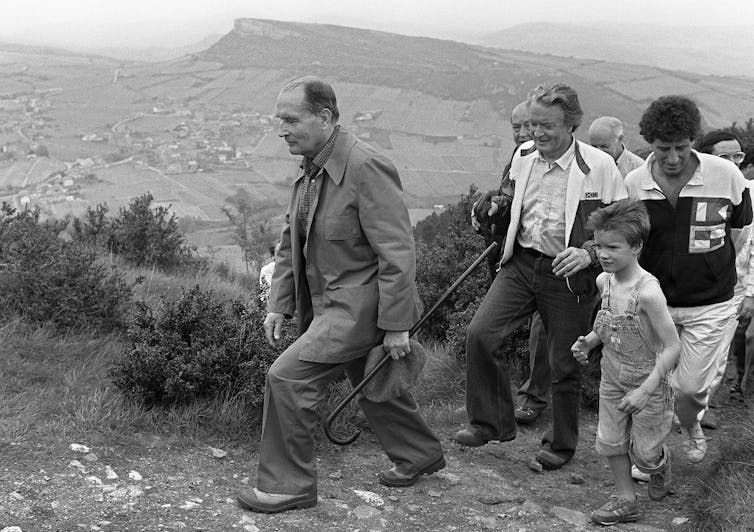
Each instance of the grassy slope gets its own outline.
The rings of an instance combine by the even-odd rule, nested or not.
[[[30,327],[17,320],[4,321],[0,327],[0,445],[21,442],[87,441],[92,443],[129,445],[141,434],[158,434],[169,438],[177,447],[191,448],[199,442],[211,442],[219,447],[256,441],[260,412],[250,411],[239,399],[221,396],[184,406],[150,410],[125,400],[109,382],[107,372],[113,360],[123,351],[125,344],[122,336],[87,333],[62,335],[47,328]],[[739,529],[754,521],[754,451],[751,444],[754,433],[754,417],[747,413],[741,416],[740,428],[727,440],[716,434],[716,445],[720,447],[720,457],[712,469],[712,475],[703,480],[703,488],[694,503],[698,509],[693,527],[700,530],[723,529]],[[463,367],[442,348],[430,346],[428,361],[423,380],[415,394],[429,423],[447,432],[458,419],[457,407],[463,396]],[[173,277],[150,270],[130,270],[129,277],[143,276],[146,280],[138,287],[137,297],[154,302],[162,295],[176,296],[182,288],[198,284],[227,297],[250,297],[250,292],[215,275]],[[336,383],[328,394],[330,398],[324,408],[329,411],[348,388],[344,383]],[[354,405],[344,415],[342,421],[366,427],[357,410]]]

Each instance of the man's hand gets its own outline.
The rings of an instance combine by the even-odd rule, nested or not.
[[[564,277],[568,277],[588,267],[591,263],[591,259],[588,251],[581,248],[569,247],[555,257],[552,262],[553,268],[553,273],[557,276]]]
[[[571,348],[574,357],[578,361],[583,365],[588,364],[588,355],[590,350],[590,346],[585,336],[579,336],[576,341]]]
[[[285,318],[284,314],[281,313],[269,312],[264,321],[264,327],[266,339],[269,345],[275,348],[278,346],[277,342],[281,339],[283,326]]]
[[[473,204],[471,212],[471,224],[477,233],[486,234],[492,232],[492,226],[496,221],[495,216],[505,207],[510,203],[510,199],[506,196],[494,195],[491,193],[485,193],[482,197]]]
[[[410,351],[409,336],[408,331],[386,331],[383,340],[383,348],[386,353],[389,353],[392,358],[396,360],[405,357]]]
[[[476,232],[481,233],[489,232],[489,218],[488,212],[491,206],[492,192],[487,192],[482,194],[478,200],[472,205],[471,214],[471,222],[472,226]]]
[[[754,296],[747,296],[743,298],[743,299],[739,307],[738,312],[738,319],[744,319],[754,317]]]

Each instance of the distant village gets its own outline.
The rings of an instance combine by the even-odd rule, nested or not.
[[[101,154],[62,161],[43,178],[26,183],[15,180],[0,181],[0,196],[14,195],[18,204],[52,204],[78,199],[81,186],[97,182],[97,169],[114,165],[129,163],[140,164],[167,175],[211,171],[221,168],[249,168],[251,157],[258,142],[273,126],[273,117],[250,111],[213,109],[203,104],[193,106],[167,101],[153,103],[149,108],[99,131],[83,131],[77,134],[77,141],[101,145],[90,152]],[[35,90],[32,94],[0,95],[0,168],[19,160],[50,157],[45,141],[49,136],[52,123],[47,113],[52,106],[50,97],[63,89]],[[170,118],[173,124],[168,128],[153,127],[149,118]]]
[[[80,131],[72,140],[79,145],[78,151],[100,154],[61,160],[51,156],[45,141],[50,138],[52,119],[47,115],[53,104],[50,97],[63,89],[46,89],[24,94],[0,95],[0,168],[23,159],[43,159],[49,161],[50,171],[45,175],[32,180],[10,179],[0,180],[0,199],[12,197],[17,206],[70,202],[81,198],[80,189],[98,181],[97,170],[111,166],[130,163],[144,166],[165,175],[174,175],[228,169],[251,169],[256,148],[263,136],[274,128],[274,117],[245,109],[231,110],[216,108],[200,103],[179,103],[168,99],[154,102],[147,108],[97,131]],[[389,134],[371,127],[381,114],[381,110],[358,111],[352,121],[360,137],[380,145],[389,144]],[[91,151],[81,147],[81,143],[93,144]]]

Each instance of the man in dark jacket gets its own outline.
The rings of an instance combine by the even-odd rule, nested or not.
[[[363,378],[366,353],[379,343],[395,358],[411,356],[408,331],[419,320],[421,309],[415,285],[415,253],[411,226],[397,171],[388,159],[337,125],[338,113],[335,95],[329,84],[309,76],[289,83],[278,96],[276,116],[280,122],[278,134],[288,143],[290,153],[303,156],[302,173],[296,178],[277,255],[264,330],[271,345],[277,345],[285,318],[297,313],[300,337],[270,366],[266,381],[264,409],[256,488],[240,491],[239,505],[253,511],[270,513],[313,506],[318,499],[313,434],[324,386],[345,371],[354,384]],[[409,487],[423,474],[430,474],[446,466],[441,444],[420,416],[415,401],[406,390],[397,397],[378,404],[362,396],[358,402],[394,467],[381,472],[378,481],[387,486]]]

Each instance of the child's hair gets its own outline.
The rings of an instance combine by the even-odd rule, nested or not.
[[[594,231],[614,231],[622,235],[632,247],[645,243],[648,237],[650,229],[650,222],[648,213],[643,203],[639,200],[623,199],[595,211],[588,218],[588,228]]]

